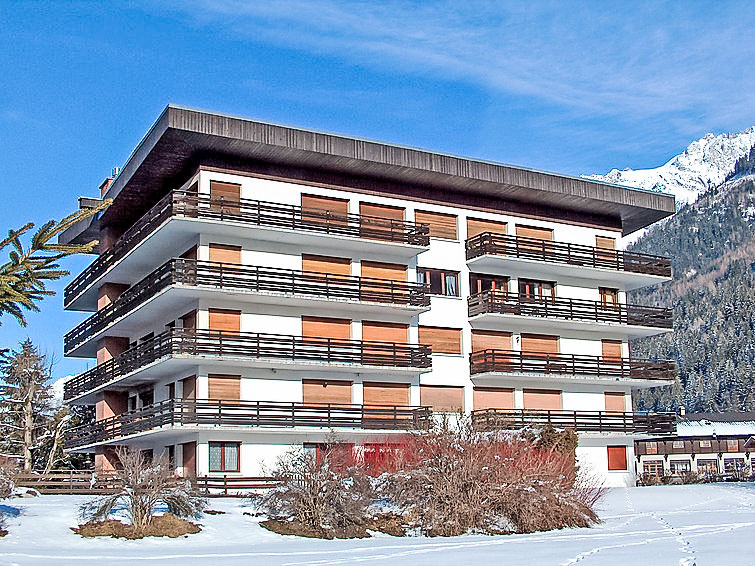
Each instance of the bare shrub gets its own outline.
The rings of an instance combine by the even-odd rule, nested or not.
[[[168,512],[178,517],[193,517],[200,513],[206,505],[206,501],[195,492],[190,481],[177,475],[162,458],[151,462],[142,451],[120,447],[115,451],[120,468],[115,472],[123,487],[119,492],[98,499],[82,506],[80,515],[90,523],[104,521],[109,518],[122,506],[134,530],[137,535],[146,533],[155,516],[155,512],[162,506],[166,506]]]
[[[8,497],[12,494],[15,487],[13,477],[18,471],[18,465],[12,460],[8,458],[0,457],[0,499],[4,499]]]
[[[294,447],[279,458],[274,477],[281,483],[261,498],[260,506],[272,520],[293,522],[299,529],[298,534],[327,538],[350,536],[352,532],[363,531],[368,506],[372,503],[370,479],[358,469],[353,459],[352,445],[333,443],[317,451]]]

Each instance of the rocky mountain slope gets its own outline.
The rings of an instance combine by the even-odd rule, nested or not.
[[[660,192],[675,194],[678,205],[694,202],[705,190],[720,185],[733,171],[737,160],[747,154],[755,142],[755,127],[738,133],[713,135],[709,133],[704,137],[691,143],[682,153],[674,157],[665,164],[657,168],[634,170],[628,168],[623,170],[614,169],[604,175],[584,175],[588,178]]]

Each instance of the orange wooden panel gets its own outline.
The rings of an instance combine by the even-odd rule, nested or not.
[[[551,229],[521,225],[517,225],[516,230],[516,235],[520,237],[534,238],[547,241],[553,241],[553,230]]]
[[[351,258],[332,257],[307,254],[302,254],[302,271],[331,274],[336,275],[349,276],[351,272]]]
[[[409,384],[397,383],[371,382],[363,382],[363,405],[380,405],[403,406],[409,406]]]
[[[363,216],[369,216],[400,221],[403,221],[405,217],[405,209],[400,207],[382,205],[364,202],[360,202],[360,214]]]
[[[425,224],[429,225],[429,236],[434,237],[456,240],[458,237],[457,222],[458,218],[456,215],[425,211],[416,210],[415,213],[415,222],[421,224]]]
[[[392,342],[404,344],[408,343],[408,324],[394,323],[372,321],[362,321],[362,340],[369,341]]]
[[[301,209],[321,211],[331,213],[336,216],[346,217],[348,213],[348,207],[349,201],[345,199],[306,194],[301,194]]]
[[[302,381],[303,395],[303,403],[310,403],[351,404],[352,400],[351,390],[352,382],[348,381],[326,380],[309,380],[305,379]]]
[[[524,408],[531,410],[561,410],[562,406],[561,391],[557,390],[537,389],[524,389],[523,393],[524,401]]]
[[[406,281],[407,277],[407,266],[401,264],[367,261],[362,261],[361,266],[361,275],[365,277],[389,280]]]
[[[530,334],[521,334],[521,346],[522,352],[531,353],[536,353],[559,354],[559,337],[554,335]]]
[[[241,185],[234,183],[228,183],[216,181],[210,181],[210,196],[212,200],[211,208],[220,208],[228,210],[239,211],[239,203],[241,195]]]
[[[213,262],[240,265],[242,250],[241,246],[227,245],[223,244],[211,243],[209,245],[209,261]]]
[[[608,466],[608,471],[621,471],[627,469],[627,463],[626,446],[607,446]]]
[[[498,331],[472,330],[472,351],[475,352],[488,349],[511,350],[511,333]]]
[[[509,409],[514,409],[514,389],[510,388],[475,387],[473,391],[473,404],[475,410],[492,408]]]
[[[240,332],[241,322],[241,311],[222,309],[209,309],[209,330],[220,332]]]
[[[602,354],[603,358],[614,360],[621,359],[622,355],[622,340],[602,340]]]
[[[596,236],[596,247],[603,249],[616,250],[616,239],[611,237]]]
[[[420,405],[431,407],[433,411],[446,412],[459,412],[464,410],[464,388],[457,386],[420,385]]]
[[[350,330],[350,325],[351,321],[347,319],[319,317],[302,316],[302,336],[314,338],[331,338],[336,339],[349,340],[351,335]]]
[[[490,232],[491,233],[506,235],[507,233],[507,223],[489,220],[471,218],[467,218],[467,238],[471,238],[482,233]]]
[[[210,374],[208,377],[208,397],[210,400],[231,401],[240,401],[240,390],[241,376],[237,375],[232,375]]]
[[[605,392],[605,410],[608,412],[626,412],[625,394],[622,392]]]
[[[462,352],[461,345],[461,329],[425,326],[419,326],[419,340],[420,344],[431,346],[432,353],[440,353],[459,354]]]

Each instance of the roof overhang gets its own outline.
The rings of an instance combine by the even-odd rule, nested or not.
[[[226,167],[260,174],[328,185],[352,187],[370,192],[417,196],[426,200],[445,201],[549,217],[553,214],[571,221],[611,226],[628,234],[676,212],[673,196],[574,177],[560,175],[367,140],[273,124],[254,120],[169,105],[134,151],[105,196],[115,200],[102,217],[103,224],[132,222],[135,215],[183,182],[201,166]]]

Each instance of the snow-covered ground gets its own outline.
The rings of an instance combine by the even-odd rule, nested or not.
[[[382,536],[361,540],[322,541],[276,535],[259,527],[256,519],[242,514],[246,509],[243,501],[231,499],[211,500],[211,507],[228,513],[202,518],[203,531],[188,538],[127,541],[112,539],[83,539],[68,529],[76,524],[77,506],[86,498],[77,496],[44,496],[37,498],[5,501],[21,513],[8,521],[9,535],[0,540],[0,565],[39,565],[98,564],[105,566],[153,563],[163,565],[209,564],[215,566],[234,564],[287,565],[314,565],[369,564],[455,566],[493,564],[538,566],[543,565],[599,564],[624,565],[755,565],[755,483],[687,486],[666,486],[612,490],[601,504],[603,524],[593,528],[509,536],[465,536],[449,538],[398,538]]]

